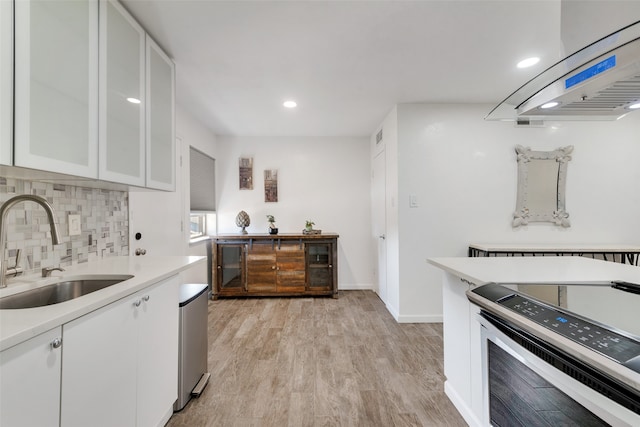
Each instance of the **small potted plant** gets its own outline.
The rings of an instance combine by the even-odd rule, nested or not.
[[[275,225],[275,219],[273,215],[267,215],[267,217],[269,224],[269,231],[268,229],[269,234],[270,234],[274,235],[278,233],[278,229]]]
[[[321,230],[314,229],[313,227],[315,224],[313,221],[309,220],[308,219],[305,223],[305,228],[302,230],[303,234],[320,234],[321,232]]]

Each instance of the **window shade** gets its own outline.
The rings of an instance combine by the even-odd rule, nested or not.
[[[190,151],[190,207],[191,211],[215,211],[215,160],[201,152],[191,146]]]

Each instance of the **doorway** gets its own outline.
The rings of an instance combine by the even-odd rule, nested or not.
[[[377,243],[376,270],[375,270],[377,286],[376,292],[383,302],[387,305],[387,263],[386,240],[386,156],[384,149],[374,157],[372,172],[372,224],[373,238]]]

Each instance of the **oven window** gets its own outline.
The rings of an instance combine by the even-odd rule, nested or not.
[[[489,398],[490,420],[492,425],[501,427],[522,426],[548,426],[571,425],[584,427],[591,426],[609,426],[605,422],[538,375],[529,368],[489,340],[488,345],[489,380]]]

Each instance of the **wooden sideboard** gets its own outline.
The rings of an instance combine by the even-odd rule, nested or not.
[[[337,240],[339,236],[333,232],[320,234],[251,234],[219,235],[212,238],[213,246],[212,250],[213,300],[219,297],[258,296],[331,296],[337,299]]]

